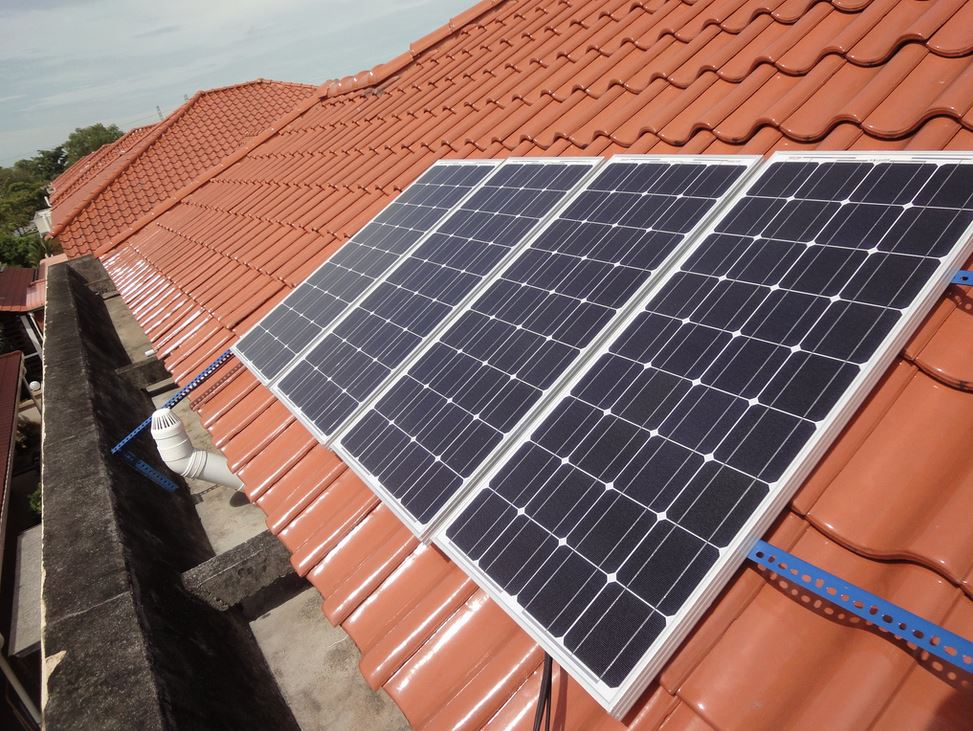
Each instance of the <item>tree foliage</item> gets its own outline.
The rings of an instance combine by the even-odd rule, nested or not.
[[[42,515],[42,489],[39,485],[32,493],[28,495],[28,504],[30,509],[39,516]]]
[[[87,127],[75,129],[62,146],[66,157],[66,165],[69,166],[76,162],[86,155],[98,149],[103,145],[119,139],[123,134],[117,125],[112,124],[106,127],[104,124],[98,123]]]
[[[40,235],[35,232],[18,235],[8,232],[0,232],[0,259],[6,266],[27,267],[37,266],[38,262],[51,253],[52,248],[51,243],[43,240]]]
[[[27,175],[14,168],[12,172],[8,169],[0,168],[0,231],[11,231],[27,225],[31,222],[36,211],[45,207],[45,182]]]
[[[31,158],[14,162],[14,168],[25,172],[34,178],[50,182],[67,168],[67,157],[63,145],[59,145],[51,150],[39,150],[37,154]]]
[[[22,230],[31,225],[36,212],[47,207],[45,199],[46,190],[52,180],[66,170],[69,165],[105,144],[116,140],[123,134],[116,125],[99,124],[76,129],[63,144],[48,150],[40,150],[32,157],[16,161],[11,167],[0,167],[0,265],[29,267],[36,266],[40,259],[58,250],[55,242],[45,240],[35,232]]]

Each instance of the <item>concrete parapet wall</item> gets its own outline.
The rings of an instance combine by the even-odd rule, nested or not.
[[[115,371],[129,363],[100,296],[93,292],[75,266],[91,271],[91,263],[55,265],[49,273],[45,357],[44,438],[42,458],[44,605],[43,647],[46,681],[44,717],[46,729],[143,729],[296,728],[295,724],[245,621],[234,612],[218,612],[186,593],[179,576],[213,556],[186,490],[169,495],[109,453],[112,446],[153,409],[148,397]]]

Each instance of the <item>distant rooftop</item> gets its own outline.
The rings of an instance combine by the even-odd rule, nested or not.
[[[298,100],[310,93],[313,86],[259,79],[251,82],[199,92],[158,124],[138,128],[80,160],[52,183],[52,235],[58,238],[67,254],[73,257],[88,253],[124,230],[130,224],[262,130],[275,119],[290,110]]]
[[[158,125],[152,124],[134,128],[115,141],[104,145],[74,163],[52,182],[49,187],[51,204],[67,211],[72,210],[77,204],[98,187],[98,183],[110,178],[112,172],[124,164],[128,156],[140,141]]]

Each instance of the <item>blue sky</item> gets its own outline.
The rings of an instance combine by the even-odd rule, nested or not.
[[[410,43],[471,6],[476,0],[87,0],[0,0],[0,164],[5,165],[61,143],[73,129],[97,122],[114,123],[125,129],[157,121],[156,105],[166,115],[196,91],[262,77],[316,84],[374,66],[406,50]]]

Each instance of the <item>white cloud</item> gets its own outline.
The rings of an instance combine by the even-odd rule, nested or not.
[[[198,90],[261,77],[315,83],[353,73],[392,58],[415,40],[473,4],[475,0],[165,0],[157,3],[126,0],[33,0],[3,0],[0,23],[4,30],[0,53],[0,165],[60,143],[74,128],[97,122],[116,123],[125,128],[154,121],[156,104],[169,112]]]

